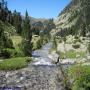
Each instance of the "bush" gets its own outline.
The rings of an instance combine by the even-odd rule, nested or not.
[[[43,43],[42,44],[41,39],[39,39],[36,44],[37,48],[38,49],[42,47]]]
[[[4,31],[0,26],[0,49],[5,48],[13,48],[13,42],[12,41],[7,34],[8,33],[4,33]]]
[[[4,43],[6,48],[14,48],[13,45],[13,43],[11,39],[9,38],[7,38],[5,42],[6,43]]]
[[[7,49],[3,49],[1,52],[1,56],[3,56],[5,58],[18,57],[24,56],[24,55],[22,51],[18,51],[14,49],[6,48]]]
[[[32,54],[32,42],[30,45],[30,42],[25,40],[23,42],[22,40],[21,47],[21,48],[25,56],[31,56]]]
[[[74,42],[75,45],[78,41],[79,42],[81,43],[81,40],[79,39],[75,39]]]
[[[73,37],[76,39],[79,39],[79,37],[77,36]]]
[[[11,49],[7,48],[8,49],[3,49],[1,52],[2,56],[5,58],[9,58],[13,57],[15,52],[13,51],[15,50]]]
[[[26,60],[27,63],[30,63],[32,60],[29,56]]]
[[[48,42],[48,37],[44,36],[43,40],[43,44],[49,43]],[[41,36],[41,38],[42,38],[42,37]]]
[[[40,37],[37,37],[37,39],[33,40],[33,50],[40,49],[42,46],[44,42],[44,39]]]
[[[0,62],[0,70],[17,70],[25,67],[29,64],[28,63],[26,60],[29,58],[27,57],[20,57],[16,58],[6,59],[4,61]],[[32,59],[29,59],[29,63],[31,60]]]
[[[75,49],[76,49],[80,48],[80,44],[74,44],[71,46]]]

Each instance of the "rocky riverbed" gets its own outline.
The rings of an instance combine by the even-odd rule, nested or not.
[[[31,65],[33,66],[30,66],[27,68],[21,70],[15,71],[3,72],[5,71],[0,71],[0,88],[3,87],[7,88],[7,87],[11,88],[11,90],[13,90],[13,88],[17,87],[18,89],[19,90],[64,90],[63,83],[63,77],[60,70],[60,67],[56,66],[51,66],[43,65],[45,66],[41,65],[37,66]]]
[[[63,84],[63,79],[64,79],[62,74],[61,71],[61,67],[58,65],[52,64],[52,58],[51,60],[48,56],[49,52],[49,48],[50,49],[52,44],[50,43],[42,47],[42,49],[35,51],[34,51],[32,55],[33,55],[33,57],[34,61],[27,66],[29,67],[20,70],[14,71],[0,71],[0,90],[65,90]]]

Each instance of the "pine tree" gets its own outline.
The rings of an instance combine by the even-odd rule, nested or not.
[[[13,15],[11,11],[8,11],[7,20],[7,22],[11,24],[12,26],[13,24]]]
[[[2,28],[0,26],[0,51],[4,46],[3,40],[4,34],[4,32]]]
[[[32,37],[32,33],[30,24],[30,20],[28,14],[28,12],[26,10],[25,18],[23,22],[23,29],[22,33],[23,41],[23,50],[25,54],[26,55],[31,56],[32,50],[32,42],[31,44]]]
[[[20,13],[19,13],[15,10],[13,14],[13,25],[15,26],[17,34],[21,34],[22,30],[21,23],[22,25],[22,19]]]
[[[3,0],[1,0],[0,3],[0,21],[1,19],[4,23],[5,22],[7,17],[8,11],[7,5],[7,1]]]
[[[31,36],[32,36],[31,32],[30,28],[31,29],[29,15],[28,17],[28,12],[26,10],[25,19],[23,21],[23,27],[22,25],[23,29],[23,30],[22,34],[23,38],[27,39],[25,40],[30,39],[31,42]]]

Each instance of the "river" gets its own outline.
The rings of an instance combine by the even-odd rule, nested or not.
[[[41,49],[33,51],[32,54],[32,55],[34,58],[35,59],[33,63],[35,65],[55,65],[53,64],[52,63],[52,59],[49,58],[49,53],[50,55],[49,51],[52,47],[52,43],[48,43],[41,48]]]
[[[42,49],[36,50],[33,52],[32,53],[32,54],[34,61],[28,65],[28,67],[18,70],[14,71],[0,71],[0,88],[3,87],[4,87],[7,89],[2,89],[4,90],[8,90],[7,88],[10,88],[10,90],[65,90],[63,84],[64,78],[62,74],[61,65],[61,64],[56,65],[52,63],[52,59],[49,58],[49,53],[50,55],[49,51],[52,47],[52,43],[49,43],[45,45],[41,48]],[[17,89],[14,88],[16,87]]]

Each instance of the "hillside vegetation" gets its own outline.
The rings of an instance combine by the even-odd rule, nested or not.
[[[11,23],[5,22],[5,23],[0,20],[0,25],[6,34],[7,32],[8,35],[12,35],[16,34],[16,30],[15,27],[10,24]]]
[[[90,0],[72,0],[70,4],[67,6],[66,6],[64,10],[60,13],[55,21],[57,32],[65,31],[63,32],[67,31],[66,34],[68,31],[68,34],[74,34],[72,35],[79,34],[85,36],[85,34],[89,32],[90,30],[89,31],[90,27],[90,19],[89,21],[90,17],[90,11],[89,13],[90,7]]]

